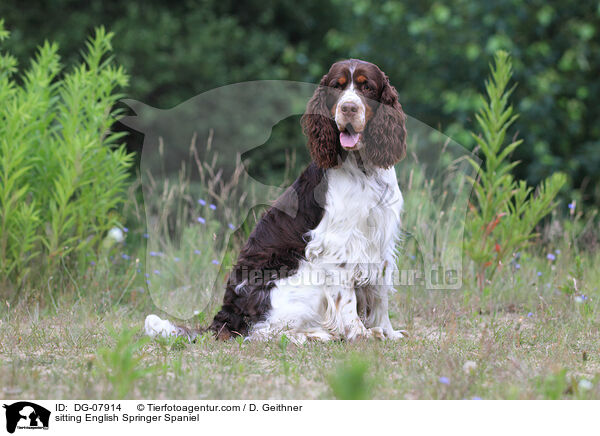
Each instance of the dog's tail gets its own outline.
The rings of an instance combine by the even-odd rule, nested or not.
[[[186,327],[176,325],[167,320],[162,319],[156,315],[151,314],[146,317],[144,326],[145,332],[149,337],[154,338],[158,336],[161,336],[165,338],[174,336],[175,337],[179,336],[186,337],[191,343],[195,340],[197,336],[202,334],[207,330],[199,329],[193,329]]]

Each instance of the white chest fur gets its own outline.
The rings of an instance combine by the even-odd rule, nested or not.
[[[318,226],[307,235],[306,260],[301,262],[296,274],[276,281],[271,291],[271,308],[265,320],[254,326],[251,338],[266,338],[284,331],[292,338],[300,342],[308,338],[329,339],[343,337],[350,339],[360,336],[376,335],[392,338],[402,337],[401,333],[393,330],[388,317],[387,296],[393,289],[390,277],[395,265],[395,250],[403,201],[398,185],[394,169],[360,168],[351,155],[339,168],[327,170],[326,177],[327,186],[323,217]],[[365,326],[357,314],[359,300],[368,301],[369,311]]]
[[[393,260],[395,256],[395,248],[399,227],[403,200],[398,184],[394,168],[387,169],[373,168],[362,169],[358,167],[354,158],[350,155],[340,168],[329,169],[326,176],[328,185],[324,215],[318,226],[309,234],[310,238],[306,248],[306,258],[310,263],[334,266],[347,265],[346,269],[351,270],[354,274],[349,278],[357,284],[373,282],[381,272],[384,262]]]

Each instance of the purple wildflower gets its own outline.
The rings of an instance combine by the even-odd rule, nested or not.
[[[148,278],[151,276],[147,273],[146,273],[143,275],[147,278]]]
[[[91,266],[95,266],[96,265],[95,261],[91,261],[90,264]]]
[[[231,223],[229,223],[228,226],[231,230],[234,230],[235,228],[235,226]]]
[[[533,315],[532,311],[531,313],[530,311],[527,315],[527,317],[532,317]]]
[[[148,233],[144,233],[143,236],[144,238],[148,239],[149,238],[149,234]]]
[[[201,206],[205,206],[206,205],[206,201],[203,199],[199,199],[198,202]]]
[[[206,223],[206,220],[202,217],[198,217],[197,220],[199,223],[204,224]]]
[[[440,377],[439,380],[439,382],[443,384],[448,385],[450,384],[450,382],[449,378],[445,377]]]
[[[201,251],[197,249],[196,250],[195,248],[194,253],[197,255],[201,254]]]
[[[158,253],[154,251],[150,251],[150,256],[154,257],[158,256]]]
[[[540,276],[542,276],[542,272],[538,271],[537,274],[538,278]]]
[[[149,285],[150,285],[151,281],[150,283],[150,280],[146,280],[146,284]]]
[[[216,210],[217,206],[214,204],[210,204],[209,207],[211,210]]]
[[[212,262],[214,265],[219,265],[219,261],[217,259],[213,259]]]
[[[547,255],[547,259],[551,261],[552,261],[556,260],[556,256],[552,253],[550,253]]]
[[[471,400],[482,400],[482,398],[477,396],[475,396],[471,398],[473,399]]]
[[[123,227],[123,230],[122,228],[123,232],[127,233],[128,232],[128,228],[127,227]]]
[[[130,258],[130,256],[124,253],[121,255],[122,259],[127,260],[131,259]]]
[[[518,263],[517,264],[516,262],[515,267],[518,271],[521,267],[522,266]]]
[[[174,257],[174,261],[177,262],[181,261],[180,260],[180,258],[178,257]]]
[[[561,250],[560,249],[556,249],[555,252],[558,256],[559,255],[561,254]]]
[[[572,202],[568,204],[568,207],[570,210],[574,210],[576,206],[575,200],[574,202],[573,200]]]
[[[158,270],[154,270],[153,273],[157,275],[160,275],[160,271]]]

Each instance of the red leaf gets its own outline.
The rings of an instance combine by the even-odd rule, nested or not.
[[[500,221],[500,220],[503,216],[508,215],[504,212],[499,214],[498,214],[494,221],[490,222],[487,226],[485,231],[486,235],[489,235],[496,227]]]

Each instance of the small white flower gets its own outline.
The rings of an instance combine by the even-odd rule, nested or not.
[[[463,366],[463,371],[468,374],[476,369],[477,365],[476,362],[472,361],[466,361]]]
[[[584,301],[585,300],[581,297],[583,296],[575,296],[574,299],[576,303],[583,303]]]
[[[124,234],[122,230],[121,229],[117,227],[113,227],[108,233],[108,238],[110,238],[119,243],[124,241]]]
[[[584,391],[591,390],[593,387],[593,383],[590,381],[586,379],[581,379],[578,384],[579,389]]]

